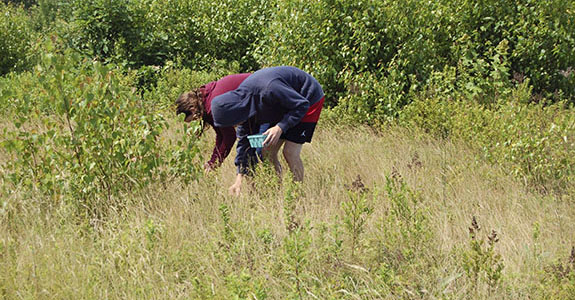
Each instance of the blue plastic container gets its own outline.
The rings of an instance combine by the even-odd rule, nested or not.
[[[257,135],[251,135],[247,136],[248,139],[251,147],[254,148],[261,148],[263,147],[263,143],[267,135],[259,134]]]

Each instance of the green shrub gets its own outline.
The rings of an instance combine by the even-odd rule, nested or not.
[[[217,60],[222,60],[233,63],[239,63],[239,71],[251,71],[260,68],[260,62],[256,60],[255,53],[258,40],[262,38],[264,29],[270,26],[269,21],[275,13],[276,2],[280,2],[282,0],[221,0],[217,1],[205,0],[191,0],[191,4],[195,2],[201,12],[200,18],[201,30],[205,35],[205,40],[201,41],[207,50],[204,54]]]
[[[510,13],[514,18],[507,25],[512,29],[504,38],[510,39],[512,72],[524,75],[532,81],[535,92],[539,93],[560,91],[572,99],[575,95],[575,75],[573,71],[575,67],[575,52],[573,48],[575,41],[575,2],[566,0],[559,0],[542,2],[530,0],[517,5]]]
[[[430,3],[409,0],[399,1],[371,0],[358,2],[341,0],[317,1],[286,0],[278,3],[278,11],[265,33],[260,46],[261,54],[260,60],[266,65],[289,64],[300,67],[313,74],[325,86],[330,104],[335,104],[338,98],[354,92],[357,87],[346,82],[346,78],[363,76],[366,72],[376,82],[392,76],[395,85],[401,85],[404,92],[423,89],[427,84],[433,72],[443,70],[447,65],[471,76],[455,76],[458,85],[467,85],[477,93],[494,91],[481,81],[493,76],[489,72],[499,72],[501,84],[514,78],[519,80],[530,79],[536,93],[565,95],[569,98],[573,97],[575,54],[572,48],[575,29],[574,2],[560,0],[542,3],[535,1],[529,1],[520,3],[500,0],[477,1],[437,1]],[[372,103],[379,101],[377,95],[366,100]],[[365,85],[365,93],[371,94],[372,87]],[[505,85],[496,86],[498,92],[504,91]],[[505,61],[495,62],[498,57]],[[501,68],[493,69],[498,64]]]
[[[18,5],[22,5],[25,7],[30,7],[34,5],[38,1],[34,0],[2,0],[1,3],[8,4],[12,3],[13,4]]]
[[[67,53],[45,55],[33,73],[25,73],[5,79],[8,85],[0,92],[5,112],[14,122],[13,128],[3,131],[2,139],[9,158],[4,164],[1,175],[9,183],[22,186],[59,199],[69,201],[83,215],[99,217],[110,207],[121,207],[123,196],[155,182],[164,182],[178,178],[187,181],[198,175],[193,160],[198,151],[193,138],[165,140],[162,136],[168,126],[166,116],[138,96],[120,69],[81,59],[77,54]],[[184,136],[197,128],[185,129]]]
[[[256,0],[229,1],[223,0],[213,2],[204,0],[168,1],[147,0],[141,1],[119,1],[91,0],[73,2],[71,28],[67,34],[69,41],[75,48],[85,50],[92,55],[102,59],[123,62],[135,67],[146,65],[162,65],[169,61],[178,61],[184,66],[195,69],[210,67],[214,61],[221,60],[239,63],[242,70],[253,70],[259,66],[253,57],[253,45],[270,13],[270,7],[274,4],[268,1]]]
[[[8,73],[12,71],[18,71],[24,69],[28,64],[30,53],[30,47],[36,37],[31,25],[31,19],[24,8],[0,2],[0,32],[0,76]]]
[[[134,41],[138,38],[137,33],[138,28],[134,21],[136,16],[134,10],[129,6],[129,2],[125,0],[118,1],[96,0],[88,1],[74,1],[74,20],[72,30],[75,34],[71,36],[71,42],[76,48],[88,50],[90,55],[103,59],[109,58],[115,55],[117,51],[121,51],[122,44],[127,43],[126,47],[133,47],[132,41]]]
[[[572,184],[575,174],[573,166],[575,162],[575,113],[572,106],[562,102],[546,105],[542,103],[524,103],[529,97],[531,89],[527,81],[513,89],[509,95],[491,106],[487,106],[461,98],[447,99],[439,97],[421,98],[408,105],[401,115],[401,120],[406,124],[419,126],[433,135],[445,138],[449,137],[461,139],[467,142],[475,149],[479,149],[484,157],[492,162],[506,166],[510,172],[538,189],[561,191],[567,189]]]
[[[261,61],[266,65],[279,65],[284,64],[297,66],[313,74],[324,87],[330,104],[335,104],[335,100],[354,87],[346,86],[345,76],[361,76],[360,73],[367,72],[380,78],[388,73],[384,67],[392,61],[400,45],[402,32],[412,30],[401,24],[401,11],[397,10],[394,4],[381,1],[365,1],[361,2],[336,0],[311,2],[298,0],[289,0],[278,3],[278,11],[261,41]]]
[[[212,1],[203,0],[167,1],[150,0],[136,1],[112,1],[100,0],[57,2],[53,0],[40,0],[34,8],[36,27],[45,27],[57,18],[65,19],[68,25],[56,29],[56,34],[65,36],[71,46],[104,60],[124,63],[134,68],[145,66],[161,66],[170,61],[176,61],[193,70],[211,68],[213,61],[238,62],[240,71],[251,71],[263,65],[295,65],[313,74],[324,85],[329,105],[336,105],[343,96],[347,104],[367,101],[372,108],[382,101],[381,95],[361,97],[351,100],[347,94],[357,94],[358,86],[363,86],[362,92],[370,95],[381,89],[398,96],[383,96],[386,108],[383,118],[394,117],[409,100],[398,94],[424,90],[435,72],[456,67],[455,82],[480,97],[495,92],[485,79],[494,77],[490,72],[499,72],[499,84],[514,79],[518,81],[530,80],[534,92],[545,96],[554,95],[553,101],[563,98],[572,99],[575,92],[575,53],[572,49],[575,29],[575,10],[572,1],[558,0],[542,3],[535,1],[514,2],[494,0],[484,2],[443,0],[430,3],[412,0],[394,1],[381,0],[355,1],[340,0],[318,1],[285,0],[279,1],[245,0],[237,1],[224,0]],[[507,84],[495,86],[497,93],[505,92]],[[370,87],[382,81],[381,87]]]
[[[386,77],[380,78],[375,74],[366,72],[355,75],[347,74],[344,75],[344,82],[352,88],[347,95],[341,97],[338,104],[332,111],[342,119],[351,122],[358,122],[377,127],[388,121],[395,119],[408,101],[407,94],[403,91],[407,84],[401,79],[402,75],[396,69],[392,69],[391,73]]]
[[[48,0],[38,0],[29,10],[32,17],[35,30],[48,35],[65,35],[68,30],[69,22],[72,19],[74,6],[74,1]],[[57,24],[62,23],[64,24]]]
[[[122,41],[123,45],[118,56],[137,66],[146,65],[162,65],[169,60],[173,61],[180,60],[186,65],[193,66],[199,63],[207,50],[203,42],[207,36],[201,29],[201,18],[199,18],[198,3],[191,1],[163,1],[147,0],[143,1],[131,2],[128,8],[134,16],[132,20],[134,31],[134,36],[125,36]]]
[[[425,80],[431,71],[450,62],[449,49],[452,43],[448,33],[449,13],[435,14],[446,4],[438,3],[423,3],[419,1],[390,1],[372,0],[359,2],[339,0],[312,2],[291,0],[281,2],[278,11],[262,41],[262,61],[266,64],[289,64],[298,66],[310,72],[325,86],[330,104],[335,104],[337,98],[349,92],[354,92],[357,87],[346,82],[346,77],[361,77],[365,72],[377,80],[381,80],[393,73],[394,84],[404,86],[404,91],[408,91],[411,85]]]

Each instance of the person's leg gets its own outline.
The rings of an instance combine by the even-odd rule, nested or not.
[[[300,156],[303,144],[296,143],[286,140],[284,146],[283,150],[283,154],[293,175],[294,181],[299,181],[299,182],[303,181],[304,175],[304,168],[303,163]]]
[[[284,139],[280,139],[278,143],[276,143],[276,145],[262,148],[263,156],[265,160],[269,160],[273,165],[278,176],[281,177],[282,175],[282,167],[280,162],[278,158],[278,154],[279,150],[284,143]]]

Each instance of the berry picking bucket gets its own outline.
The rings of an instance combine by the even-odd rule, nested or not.
[[[257,135],[251,135],[247,136],[248,139],[251,147],[254,148],[261,148],[263,147],[263,143],[266,137],[266,135],[259,134]]]

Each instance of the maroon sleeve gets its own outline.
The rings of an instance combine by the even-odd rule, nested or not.
[[[213,167],[218,166],[222,163],[224,159],[228,156],[235,142],[236,138],[236,133],[234,127],[222,127],[224,128],[213,127],[216,132],[216,143],[213,150],[212,156],[208,164]]]

